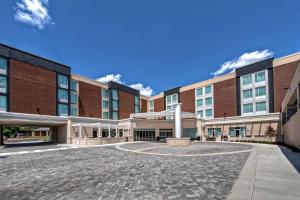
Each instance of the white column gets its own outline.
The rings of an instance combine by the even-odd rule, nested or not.
[[[108,127],[109,133],[108,137],[110,138],[111,136],[111,125],[109,123]]]
[[[83,125],[79,124],[79,137],[82,138],[82,126]]]
[[[102,136],[101,131],[101,124],[99,122],[98,127],[98,137],[101,137]]]
[[[118,125],[116,125],[116,137],[119,137],[118,129]]]
[[[181,132],[182,131],[181,128],[182,130],[181,125],[181,103],[178,103],[175,108],[175,137],[179,139],[180,139],[182,135]]]

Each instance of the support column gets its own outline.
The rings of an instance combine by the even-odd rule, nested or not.
[[[3,132],[3,126],[0,126],[0,145],[4,145]]]
[[[178,103],[175,108],[175,137],[179,139],[182,137],[182,133],[180,132],[182,132],[181,123],[181,103]]]
[[[79,137],[82,138],[82,126],[83,125],[79,124]]]
[[[101,132],[102,134],[101,128],[101,124],[99,123],[97,127],[98,127],[97,132],[98,130],[98,137],[102,137],[102,136]]]
[[[70,118],[67,123],[67,144],[71,144],[72,142],[71,132],[72,130],[72,124]]]
[[[111,136],[111,125],[109,123],[108,127],[109,133],[108,137],[110,138]]]

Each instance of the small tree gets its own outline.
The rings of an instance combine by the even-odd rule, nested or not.
[[[274,136],[275,138],[276,133],[275,129],[271,126],[270,125],[266,127],[265,136],[271,141]]]

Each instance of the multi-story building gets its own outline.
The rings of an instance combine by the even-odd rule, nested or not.
[[[112,82],[106,84],[78,75],[72,74],[70,67],[31,54],[5,45],[0,44],[0,109],[1,113],[0,120],[1,125],[35,125],[60,126],[71,119],[74,134],[60,137],[64,142],[73,142],[66,139],[80,135],[74,128],[79,124],[92,124],[88,137],[94,137],[118,135],[118,131],[122,130],[122,135],[126,132],[124,127],[136,140],[155,140],[159,136],[163,138],[172,136],[174,128],[173,116],[163,114],[173,110],[179,102],[183,112],[191,114],[183,119],[183,135],[191,137],[201,136],[208,139],[219,138],[229,140],[257,140],[264,139],[266,127],[272,126],[277,132],[277,136],[284,132],[281,127],[280,118],[280,112],[287,113],[286,105],[282,105],[285,96],[298,66],[300,57],[299,53],[276,59],[270,58],[237,69],[231,73],[185,86],[171,89],[150,97],[142,96],[139,91],[124,85]],[[102,123],[106,124],[95,130],[95,126]],[[45,117],[44,121],[38,120],[35,116]],[[64,128],[57,128],[57,130],[64,130]],[[146,113],[140,115],[133,113]],[[27,121],[23,118],[28,117]]]

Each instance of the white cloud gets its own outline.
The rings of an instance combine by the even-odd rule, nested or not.
[[[16,9],[15,20],[31,25],[38,28],[39,29],[43,29],[46,25],[50,24],[54,24],[51,17],[48,12],[47,6],[49,5],[49,1],[47,0],[19,0],[21,1],[16,3]]]
[[[111,81],[122,84],[123,82],[121,80],[122,75],[120,74],[111,74],[95,79],[98,81],[102,83],[107,83]]]
[[[135,83],[137,84],[133,84],[129,85],[129,87],[139,90],[141,95],[148,96],[148,97],[152,95],[153,93],[153,89],[150,87],[149,86],[145,87],[144,86],[144,85],[140,83]]]
[[[239,68],[247,65],[253,63],[269,58],[273,56],[274,54],[273,52],[267,49],[266,50],[250,52],[247,52],[240,56],[239,58],[231,60],[224,63],[222,65],[216,72],[212,73],[214,76],[218,76],[224,74],[224,73],[229,71],[233,71],[237,68]]]
[[[98,81],[102,83],[107,83],[111,81],[116,82],[120,84],[124,84],[126,83],[121,80],[122,76],[121,74],[110,74],[96,79],[96,81]],[[137,84],[132,84],[128,86],[130,87],[140,91],[140,94],[146,96],[151,96],[153,93],[153,89],[151,87],[147,86],[145,86],[141,83],[135,83]]]

